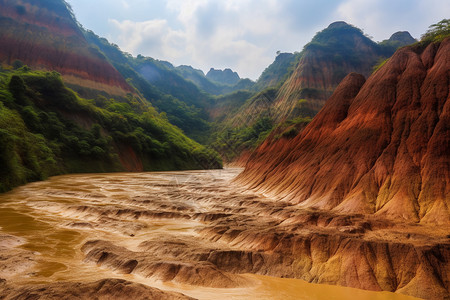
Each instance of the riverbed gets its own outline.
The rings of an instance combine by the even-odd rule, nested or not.
[[[396,293],[369,291],[334,285],[309,283],[287,271],[295,261],[284,260],[282,256],[274,256],[276,251],[256,249],[263,241],[256,241],[253,245],[228,238],[245,231],[245,226],[272,226],[282,218],[281,210],[293,208],[241,187],[233,179],[242,169],[232,168],[223,170],[139,173],[89,174],[66,175],[53,177],[46,181],[32,183],[0,195],[0,278],[17,286],[43,285],[58,282],[92,282],[106,278],[116,278],[139,283],[166,291],[173,291],[199,299],[396,299],[415,299],[408,296]],[[223,225],[226,220],[236,226],[233,230]],[[263,265],[271,260],[269,267]]]

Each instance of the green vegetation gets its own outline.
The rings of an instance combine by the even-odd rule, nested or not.
[[[312,118],[308,117],[300,117],[281,123],[273,130],[273,139],[276,140],[283,138],[287,139],[291,139],[297,136],[300,132],[302,130],[312,121]]]
[[[25,66],[17,70],[0,72],[0,163],[2,167],[0,171],[0,191],[5,191],[15,186],[31,181],[44,179],[52,175],[70,172],[99,172],[122,171],[128,169],[127,160],[132,156],[141,170],[163,170],[217,168],[222,166],[217,153],[207,149],[183,135],[182,131],[169,123],[164,113],[159,114],[155,109],[140,98],[130,94],[121,100],[109,99],[100,95],[90,100],[79,97],[72,91],[65,87],[59,74],[55,72],[35,72]]]
[[[170,63],[139,55],[135,58],[128,54],[121,51],[118,46],[110,43],[105,39],[99,37],[90,31],[84,31],[85,36],[89,42],[101,52],[140,94],[144,98],[148,100],[162,115],[166,120],[180,128],[188,136],[203,144],[208,144],[217,149],[226,149],[217,147],[217,143],[212,143],[222,134],[225,129],[235,130],[236,126],[231,126],[220,123],[226,121],[238,111],[245,102],[253,96],[253,92],[248,91],[255,83],[247,79],[241,79],[234,85],[218,84],[207,79],[203,72],[188,66],[174,67]],[[242,125],[240,129],[237,148],[241,149],[241,144],[253,144],[255,139],[247,125]],[[201,90],[196,84],[207,87],[212,94],[220,94],[228,91],[233,92],[225,95],[214,96]],[[96,98],[96,105],[106,108],[105,99]],[[210,113],[218,112],[213,118],[214,124],[210,122]],[[117,104],[113,106],[118,109]],[[244,132],[244,128],[249,131]]]
[[[179,127],[188,136],[201,143],[205,143],[206,137],[204,133],[210,131],[210,126],[205,108],[212,100],[212,96],[202,91],[193,83],[185,79],[175,71],[170,63],[153,59],[139,55],[135,58],[128,54],[121,51],[117,45],[109,43],[107,40],[96,35],[91,31],[84,31],[86,39],[103,54],[132,86],[160,112],[165,112],[170,123]]]
[[[401,31],[393,34],[390,38],[379,43],[379,45],[383,50],[384,53],[388,54],[397,49],[404,46],[413,44],[418,41],[416,41],[409,33],[405,31]]]
[[[399,48],[414,43],[415,41],[408,32],[397,32],[392,35],[390,39],[376,43],[360,29],[344,22],[335,22],[325,29],[316,34],[310,43],[305,46],[304,50],[313,50],[318,57],[322,56],[330,58],[332,62],[338,65],[349,64],[357,68],[364,66],[371,67],[377,65],[382,61],[390,57]],[[336,69],[332,75],[338,82],[348,74],[344,72],[342,70]],[[373,67],[373,71],[377,68]]]
[[[218,129],[214,132],[211,147],[219,153],[220,153],[225,162],[231,162],[236,159],[245,151],[252,151],[265,141],[270,136],[275,140],[283,138],[290,139],[296,137],[300,131],[310,123],[312,119],[308,117],[299,117],[295,119],[287,121],[277,125],[273,121],[269,116],[262,114],[250,125],[244,123],[238,126],[227,125],[220,130]]]
[[[197,85],[201,89],[206,92],[213,95],[219,95],[224,94],[224,87],[220,85],[209,80],[201,70],[194,69],[193,67],[189,66],[182,65],[175,68],[174,69],[179,75]]]
[[[388,62],[389,58],[385,59],[380,59],[378,63],[373,67],[373,73],[374,73],[380,69],[382,67]]]
[[[443,20],[437,23],[430,26],[429,25],[429,30],[421,37],[421,41],[430,43],[431,42],[439,42],[446,38],[450,36],[450,19],[443,19]]]
[[[290,53],[278,53],[276,58],[274,62],[268,67],[262,73],[254,87],[254,90],[262,90],[266,88],[271,87],[279,88],[289,77],[293,72],[299,61],[301,57],[302,53],[295,52],[294,54]]]
[[[212,81],[221,84],[229,85],[231,86],[237,84],[240,79],[239,75],[235,72],[234,72],[230,69],[221,70],[217,70],[213,68],[212,67],[206,75],[207,78]]]
[[[312,40],[312,41],[305,46],[304,50],[313,50],[316,54],[320,54],[328,57],[332,57],[335,63],[340,64],[345,61],[345,62],[355,66],[358,66],[365,62],[367,58],[364,52],[355,51],[361,47],[354,47],[356,42],[355,37],[358,37],[360,43],[370,48],[375,49],[379,46],[369,38],[365,36],[362,30],[351,25],[341,22],[337,22],[332,24],[327,28],[317,33]]]
[[[314,107],[313,101],[306,99],[299,99],[293,108],[293,115],[301,117],[312,117],[317,113]],[[307,97],[312,98],[312,97],[307,95],[304,90],[306,89],[302,89],[299,94],[303,97]]]
[[[215,97],[210,109],[211,113],[211,117],[215,122],[216,124],[220,124],[229,120],[240,111],[242,107],[246,102],[246,101],[252,97],[254,93],[248,91],[242,90],[243,91],[238,91],[225,95]]]
[[[253,150],[269,135],[273,127],[273,121],[267,117],[260,117],[253,125],[249,126],[231,127],[227,127],[219,131],[214,134],[214,141],[211,145],[213,149],[220,153],[226,162],[230,162],[239,157],[242,152],[246,150]]]
[[[195,69],[190,66],[183,65],[176,67],[167,67],[171,70],[176,72],[180,75],[185,79],[193,83],[200,89],[209,94],[217,96],[224,95],[240,90],[247,90],[251,89],[256,84],[249,79],[241,79],[236,83],[232,85],[221,82],[216,82],[211,80],[206,77],[203,71]]]
[[[271,114],[271,110],[272,104],[276,97],[278,89],[274,88],[268,88],[256,94],[246,91],[241,91],[216,98],[214,115],[217,120],[213,127],[212,140],[211,145],[216,151],[220,153],[226,162],[230,162],[239,157],[242,152],[254,150],[270,133],[274,125],[273,118]]]

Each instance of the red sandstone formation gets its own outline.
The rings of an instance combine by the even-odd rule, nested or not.
[[[430,44],[426,47],[415,46],[399,49],[388,62],[365,82],[363,75],[350,74],[343,80],[325,106],[305,130],[290,141],[268,139],[253,154],[240,177],[241,181],[256,189],[282,197],[305,208],[314,208],[342,213],[366,213],[397,220],[449,225],[450,212],[450,130],[449,82],[450,78],[450,39],[446,38],[443,42]]]
[[[97,49],[90,47],[74,18],[68,9],[62,1],[41,3],[41,1],[27,0],[0,0],[0,39],[2,43],[0,50],[0,62],[4,64],[12,64],[15,60],[19,60],[33,68],[55,70],[61,73],[67,82],[90,88],[107,91],[113,94],[124,94],[132,90],[120,74]]]

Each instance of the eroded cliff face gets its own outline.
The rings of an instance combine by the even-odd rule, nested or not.
[[[362,75],[350,74],[342,82],[322,110],[304,131],[291,140],[267,141],[260,146],[250,159],[239,180],[252,187],[298,204],[302,207],[327,210],[339,213],[356,213],[373,214],[391,219],[446,225],[450,223],[450,188],[448,184],[450,177],[450,139],[449,126],[450,122],[449,87],[450,38],[442,42],[431,44],[422,50],[419,46],[401,49],[380,69],[366,81]]]
[[[97,49],[89,46],[73,16],[63,1],[57,0],[43,2],[32,0],[0,0],[0,37],[2,44],[0,51],[0,62],[4,64],[11,64],[18,59],[33,68],[40,69],[54,70],[59,72],[63,75],[65,82],[93,89],[100,90],[116,95],[124,95],[132,89],[118,72]]]

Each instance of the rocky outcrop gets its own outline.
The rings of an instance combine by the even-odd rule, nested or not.
[[[448,266],[450,258],[450,246],[447,238],[429,239],[426,235],[396,232],[401,229],[398,225],[369,219],[358,215],[346,216],[307,211],[303,211],[270,228],[264,228],[254,221],[252,226],[228,226],[224,218],[215,222],[216,226],[202,231],[203,236],[215,240],[228,243],[241,250],[213,252],[208,259],[226,270],[237,272],[249,272],[282,277],[294,277],[321,284],[335,284],[376,291],[395,291],[427,299],[447,299],[449,295]]]
[[[424,49],[418,46],[401,49],[379,70],[365,82],[363,75],[351,74],[346,77],[322,110],[304,131],[288,143],[281,141],[274,145],[267,140],[254,154],[239,179],[250,186],[299,204],[303,207],[329,210],[341,213],[355,213],[374,214],[392,219],[448,225],[450,216],[449,203],[450,188],[449,133],[449,68],[450,38],[440,43],[431,44]]]
[[[0,5],[0,37],[2,44],[0,51],[0,63],[9,65],[19,60],[33,68],[40,69],[55,70],[63,75],[65,82],[93,89],[106,91],[112,94],[124,95],[133,90],[120,74],[97,49],[90,46],[86,40],[69,8],[65,2],[59,0],[49,1],[44,4],[39,1],[29,0],[12,1],[8,0],[1,0]]]

